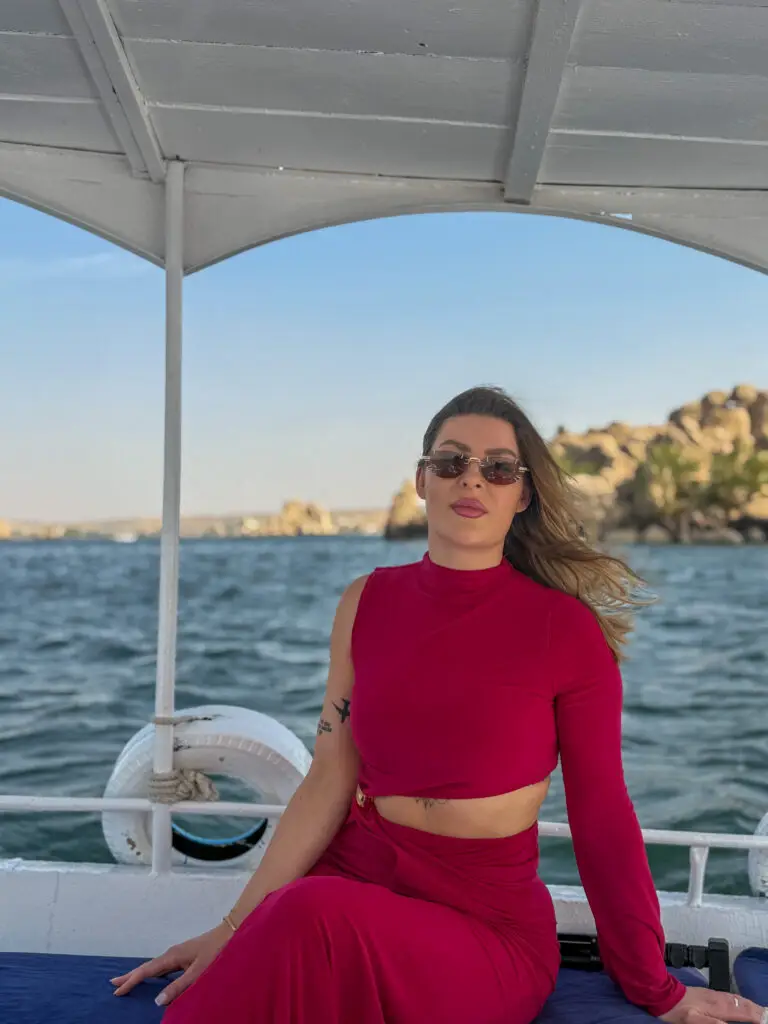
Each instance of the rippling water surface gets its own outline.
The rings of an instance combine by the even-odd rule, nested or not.
[[[768,548],[635,548],[624,552],[662,597],[661,603],[641,613],[625,670],[625,766],[629,788],[643,827],[752,832],[768,805]],[[0,792],[100,796],[122,744],[152,716],[159,549],[156,544],[61,542],[0,545]],[[421,557],[424,543],[341,537],[236,541],[189,541],[182,544],[177,707],[216,702],[248,706],[277,717],[311,746],[325,681],[328,635],[336,602],[347,581],[377,565],[405,562]],[[0,855],[43,859],[109,861],[96,815],[0,815]],[[707,884],[708,891],[747,893],[746,854],[712,852]],[[658,887],[681,890],[687,884],[687,852],[655,846],[649,853]],[[548,883],[578,881],[569,843],[543,839],[542,875]],[[565,820],[562,787],[557,776],[545,808],[544,820]]]

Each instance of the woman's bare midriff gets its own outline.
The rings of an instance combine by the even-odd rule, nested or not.
[[[461,838],[499,838],[512,836],[525,831],[537,821],[540,809],[548,792],[550,779],[507,793],[485,798],[439,800],[398,796],[375,797],[374,802],[380,815],[390,822],[439,835]]]

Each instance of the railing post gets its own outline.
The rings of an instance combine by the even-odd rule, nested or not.
[[[155,716],[162,721],[155,724],[154,769],[155,773],[167,773],[173,770],[174,729],[169,720],[173,717],[176,656],[179,565],[181,454],[181,389],[183,260],[184,242],[184,163],[173,161],[168,164],[165,182],[165,269],[166,293],[165,370],[164,470],[159,594],[158,639],[155,700]],[[169,871],[171,866],[171,812],[167,806],[154,804],[152,814],[152,873],[157,874]]]
[[[690,846],[690,861],[689,884],[687,899],[687,905],[696,908],[701,907],[703,899],[704,883],[709,852],[709,848],[705,846]]]

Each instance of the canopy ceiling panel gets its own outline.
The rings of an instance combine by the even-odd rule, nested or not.
[[[35,33],[43,33],[65,35],[69,33],[69,26],[57,0],[4,0],[0,5],[0,32]]]
[[[159,263],[163,261],[163,182],[170,159],[187,163],[184,264],[191,271],[273,238],[356,219],[430,210],[502,209],[576,216],[635,227],[768,270],[768,0],[477,0],[461,7],[452,0],[79,0],[0,0],[0,192],[60,215]],[[610,216],[617,200],[632,220]]]
[[[453,0],[387,0],[386,4],[375,0],[115,0],[111,7],[122,34],[132,38],[152,38],[188,42],[208,42],[254,46],[370,53],[429,54],[484,59],[508,60],[525,56],[535,5],[528,0],[476,0],[462,7]]]

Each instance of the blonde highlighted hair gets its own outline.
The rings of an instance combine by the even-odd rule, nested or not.
[[[458,415],[482,415],[504,420],[513,426],[518,440],[521,459],[528,468],[531,499],[527,509],[515,516],[504,544],[504,555],[516,569],[539,583],[576,597],[589,607],[596,618],[617,662],[621,662],[627,635],[633,630],[633,609],[651,603],[654,599],[647,590],[645,583],[623,560],[599,550],[587,541],[579,513],[575,488],[570,478],[555,461],[546,442],[516,402],[500,387],[483,386],[469,389],[450,400],[432,419],[423,438],[423,456],[431,452],[443,423]]]

